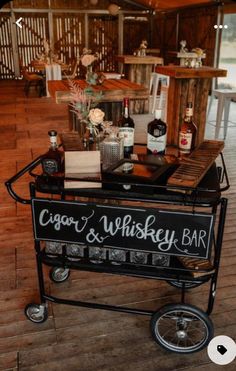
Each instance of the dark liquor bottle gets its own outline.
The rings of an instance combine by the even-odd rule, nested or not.
[[[159,110],[155,110],[155,113],[154,120],[149,123],[147,127],[147,154],[154,154],[163,155],[165,154],[166,140],[167,127],[166,123],[161,120],[161,110],[157,109]]]
[[[194,148],[195,146],[195,142],[197,129],[193,121],[193,113],[192,102],[188,102],[187,105],[184,119],[180,129],[179,136],[179,151],[181,155],[189,155]]]
[[[54,130],[50,130],[48,133],[50,140],[50,147],[47,153],[43,156],[42,163],[43,172],[44,174],[53,175],[57,173],[59,173],[63,171],[63,163],[62,159],[63,153],[58,149],[57,140],[57,132]]]
[[[123,104],[123,108],[124,110],[123,115],[119,121],[119,138],[123,139],[124,145],[124,157],[128,159],[133,152],[134,140],[134,123],[133,119],[129,116],[129,100],[128,98],[124,98]]]

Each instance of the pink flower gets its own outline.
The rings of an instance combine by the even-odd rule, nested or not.
[[[101,110],[98,108],[94,108],[96,109],[91,109],[89,112],[89,113],[88,117],[90,121],[93,125],[97,125],[102,123],[104,119],[105,113]]]
[[[93,63],[96,59],[94,55],[90,54],[86,54],[81,57],[81,62],[83,66],[87,67]]]

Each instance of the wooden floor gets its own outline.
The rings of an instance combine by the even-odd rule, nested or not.
[[[160,348],[151,338],[149,326],[150,317],[73,307],[55,304],[49,304],[49,319],[43,324],[34,324],[24,317],[24,305],[38,300],[38,292],[36,268],[33,245],[30,207],[18,204],[11,199],[4,186],[4,181],[38,155],[46,151],[48,144],[47,132],[51,127],[60,131],[68,128],[66,107],[54,104],[50,98],[24,97],[22,82],[0,82],[0,223],[0,360],[0,370],[42,371],[49,370],[78,370],[91,371],[100,370],[123,371],[149,371],[192,370],[196,371],[235,370],[235,362],[225,367],[217,366],[209,361],[206,350],[190,355],[180,355],[168,352]],[[139,307],[156,309],[167,303],[180,302],[179,291],[164,282],[85,272],[73,272],[67,282],[57,285],[52,283],[47,279],[46,285],[49,292],[65,297],[77,298],[107,303],[126,304]],[[229,206],[225,231],[219,281],[214,309],[211,317],[215,326],[215,335],[224,334],[236,339],[236,168],[236,128],[230,128],[226,142],[225,157],[232,187],[226,194],[229,199]],[[205,310],[209,286],[207,284],[189,291],[186,301]],[[25,177],[17,191],[26,197],[29,178]],[[208,127],[207,137],[212,137],[212,127]]]

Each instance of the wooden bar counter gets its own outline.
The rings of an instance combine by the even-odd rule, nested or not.
[[[145,113],[148,109],[148,99],[149,93],[148,89],[141,85],[137,84],[125,79],[105,79],[102,84],[90,86],[95,93],[103,93],[99,100],[99,107],[104,110],[107,120],[111,120],[116,124],[122,114],[122,102],[124,97],[127,97],[131,100],[130,105],[130,113]],[[56,80],[52,81],[48,81],[48,87],[51,97],[53,97],[58,104],[64,103],[69,104],[71,101],[71,94],[68,81],[66,80]],[[69,105],[69,127],[72,128],[77,125],[74,121],[74,117],[71,117],[71,108]],[[73,80],[79,85],[82,90],[89,86],[85,80]],[[134,105],[133,103],[138,100],[138,111],[133,112],[132,110]]]
[[[148,100],[148,89],[141,85],[137,84],[125,79],[105,79],[103,83],[99,85],[93,85],[91,86],[94,92],[98,93],[101,92],[102,94],[101,101],[106,102],[122,102],[125,95],[131,99],[137,99]],[[48,88],[51,95],[56,101],[56,103],[70,103],[71,99],[71,96],[68,81],[66,80],[56,80],[48,82]],[[85,80],[75,80],[76,83],[83,89],[89,86]]]
[[[177,66],[156,66],[156,72],[165,75],[170,76],[170,82],[168,94],[168,99],[167,122],[168,127],[167,138],[167,144],[171,145],[178,146],[178,140],[180,125],[185,113],[185,109],[188,101],[193,102],[193,107],[194,121],[198,129],[197,132],[196,144],[197,146],[203,142],[205,130],[207,105],[209,92],[211,86],[212,78],[217,77],[224,77],[228,74],[226,70],[218,69],[212,67],[188,68]]]

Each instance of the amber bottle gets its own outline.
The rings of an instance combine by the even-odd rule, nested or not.
[[[179,149],[180,155],[189,155],[195,147],[196,134],[197,130],[196,126],[193,121],[193,113],[192,102],[188,102],[187,105],[184,119],[180,128],[179,137]]]
[[[63,171],[63,152],[58,149],[57,138],[57,132],[54,130],[50,130],[48,133],[50,142],[50,146],[48,151],[47,152],[43,157],[42,162],[43,173],[49,175],[54,175]]]

